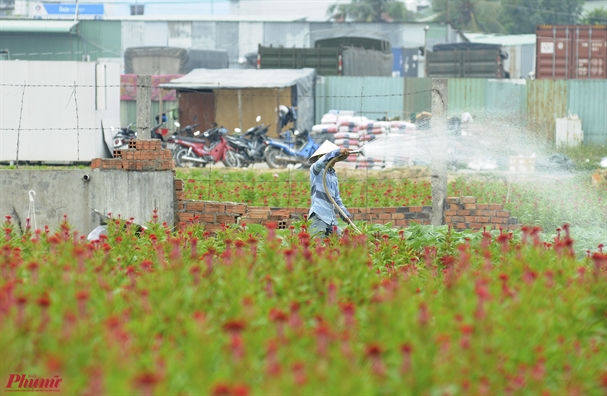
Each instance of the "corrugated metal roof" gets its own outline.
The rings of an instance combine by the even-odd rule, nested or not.
[[[137,16],[127,16],[107,17],[103,19],[108,20],[135,21],[190,21],[227,22],[300,22],[306,20],[306,16],[294,17],[273,17],[263,16],[221,15],[139,15]]]
[[[496,79],[487,81],[486,90],[487,111],[492,115],[502,115],[525,114],[527,109],[527,88],[526,86],[527,80],[521,79]]]
[[[584,132],[584,143],[607,145],[607,113],[605,110],[607,106],[607,80],[568,80],[568,112],[579,116],[582,121],[582,128]]]
[[[295,85],[299,79],[315,75],[315,70],[310,68],[303,69],[267,69],[263,70],[253,69],[196,69],[182,77],[165,84],[161,84],[160,87],[174,89],[222,89],[257,88],[276,88],[289,87]]]
[[[567,82],[564,80],[529,80],[527,83],[527,108],[531,129],[537,137],[544,141],[555,142],[556,118],[566,117],[567,111]]]
[[[485,111],[487,99],[487,79],[477,78],[448,78],[448,110],[450,114],[459,113],[466,111],[473,113],[476,112],[480,112]]]
[[[494,44],[506,46],[527,45],[536,45],[536,34],[506,35],[501,35],[481,33],[464,33],[464,35],[469,41],[473,43]]]
[[[330,110],[350,110],[373,119],[380,118],[384,116],[392,117],[397,116],[403,116],[403,103],[404,79],[397,77],[360,77],[332,76],[320,78],[316,85],[316,122],[320,122],[322,115]]]
[[[432,78],[404,78],[404,93],[403,108],[405,119],[411,115],[411,113],[419,113],[424,111],[431,112],[431,98]]]
[[[5,33],[71,33],[72,29],[80,22],[76,21],[68,21],[46,20],[0,20],[0,32]]]

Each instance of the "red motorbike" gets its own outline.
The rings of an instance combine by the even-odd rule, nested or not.
[[[190,137],[174,135],[169,140],[170,143],[174,143],[176,146],[174,158],[175,162],[178,167],[190,167],[197,166],[204,167],[208,164],[214,164],[220,161],[227,167],[241,167],[240,159],[225,137],[228,131],[224,127],[214,127],[200,134],[200,131],[194,132],[194,137]],[[201,135],[202,139],[197,137]]]

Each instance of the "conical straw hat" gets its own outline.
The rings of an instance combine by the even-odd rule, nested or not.
[[[329,141],[327,139],[312,155],[309,160],[311,161],[309,162],[314,162],[321,156],[340,148],[340,147]]]

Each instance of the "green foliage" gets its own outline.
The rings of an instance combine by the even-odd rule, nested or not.
[[[607,8],[600,7],[602,8],[596,8],[586,13],[582,19],[581,23],[587,25],[607,25]]]
[[[4,222],[5,237],[0,241],[0,332],[0,378],[15,373],[62,378],[61,394],[227,394],[279,394],[403,394],[480,394],[489,388],[492,394],[519,392],[538,395],[548,388],[552,394],[603,395],[607,370],[603,353],[607,345],[607,267],[599,261],[607,258],[595,251],[593,259],[574,259],[564,239],[550,240],[555,246],[546,245],[531,232],[511,234],[459,232],[444,227],[414,226],[400,231],[370,224],[365,235],[309,240],[302,223],[275,236],[272,230],[236,227],[224,229],[215,238],[196,225],[174,233],[155,222],[139,237],[127,222],[111,223],[107,240],[89,243],[74,236],[67,221],[55,232],[18,235],[11,221]]]
[[[504,11],[500,19],[510,34],[533,34],[536,30],[536,25],[546,25],[575,24],[579,23],[583,9],[584,0],[502,0],[502,3]]]
[[[412,15],[405,7],[402,2],[394,0],[351,0],[351,3],[336,3],[328,7],[327,14],[334,19],[341,20],[345,20],[355,22],[381,22],[404,21],[411,20]]]
[[[523,34],[533,34],[536,30],[536,25],[547,24],[577,24],[581,20],[584,0],[434,0],[433,9],[440,14],[436,19],[444,22],[448,19],[459,29],[475,32]],[[600,18],[602,14],[599,11],[595,17]],[[449,17],[447,17],[447,4],[449,9]]]
[[[443,22],[449,21],[458,29],[475,32],[480,32],[505,33],[506,31],[498,17],[502,11],[502,7],[500,1],[492,0],[435,0],[433,3],[433,9],[439,13],[437,20]]]

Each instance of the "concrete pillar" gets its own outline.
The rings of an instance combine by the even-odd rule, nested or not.
[[[151,75],[137,75],[137,139],[150,139],[151,137],[150,128],[151,102],[152,82]]]
[[[431,150],[432,155],[431,176],[432,200],[431,225],[435,226],[439,226],[444,224],[444,214],[447,191],[447,114],[448,92],[448,80],[443,78],[433,78],[432,81],[431,134],[433,143]]]

